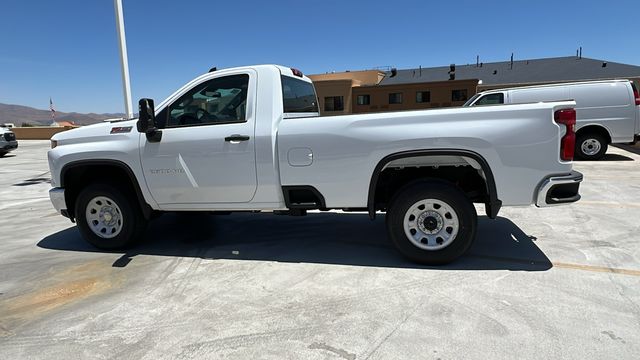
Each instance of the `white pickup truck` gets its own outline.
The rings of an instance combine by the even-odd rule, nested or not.
[[[51,201],[56,209],[76,223],[85,239],[99,248],[112,249],[130,246],[142,238],[148,221],[156,213],[171,211],[202,211],[213,212],[262,211],[302,216],[312,209],[368,212],[373,219],[378,211],[386,212],[387,232],[401,253],[417,263],[442,264],[460,257],[470,246],[476,234],[477,215],[473,203],[485,204],[487,216],[494,219],[502,205],[530,205],[545,206],[577,202],[582,174],[571,170],[575,138],[575,101],[468,108],[458,108],[325,117],[319,117],[316,94],[312,82],[298,70],[272,65],[259,65],[210,72],[194,79],[154,108],[152,99],[140,99],[140,119],[104,123],[55,134],[48,156],[52,177]]]

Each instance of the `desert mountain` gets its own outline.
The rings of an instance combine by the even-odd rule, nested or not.
[[[51,112],[48,110],[42,110],[20,105],[4,104],[0,103],[0,124],[5,123],[12,123],[19,127],[24,123],[38,126],[51,124]],[[123,117],[125,115],[121,113],[105,114],[90,113],[86,114],[73,112],[67,113],[57,111],[55,121],[67,121],[72,122],[78,125],[86,125],[100,122],[106,119]]]

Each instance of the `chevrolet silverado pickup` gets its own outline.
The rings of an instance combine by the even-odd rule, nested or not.
[[[389,236],[400,252],[413,261],[426,264],[443,264],[454,260],[468,250],[476,235],[477,215],[474,203],[484,204],[487,216],[495,219],[501,206],[535,205],[539,207],[577,202],[582,174],[572,170],[576,115],[572,101],[320,117],[314,85],[299,70],[269,64],[213,71],[195,78],[155,107],[152,99],[140,99],[138,119],[102,123],[55,134],[48,157],[52,178],[51,201],[58,212],[76,222],[83,237],[97,248],[114,249],[132,246],[142,238],[148,222],[156,213],[182,211],[231,212],[245,211],[303,215],[309,210],[364,211],[372,218],[384,211]]]

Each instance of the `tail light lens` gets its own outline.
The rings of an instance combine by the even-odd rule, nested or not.
[[[576,117],[576,113],[575,109],[562,109],[554,112],[554,120],[556,123],[565,125],[566,129],[566,133],[561,140],[560,154],[560,158],[565,161],[572,161],[574,156],[575,144],[576,138],[575,131]]]
[[[635,100],[635,105],[640,105],[640,94],[637,88],[634,83],[631,83]]]

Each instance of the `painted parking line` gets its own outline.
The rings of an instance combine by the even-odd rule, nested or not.
[[[549,262],[537,260],[533,260],[517,258],[483,255],[469,254],[468,257],[514,263],[531,265],[546,266],[550,265],[557,268],[577,270],[593,272],[618,274],[636,276],[640,276],[640,270],[632,269],[615,268],[611,267],[590,265],[570,263],[560,262],[555,262],[553,261]]]
[[[608,267],[587,265],[567,263],[557,262],[552,262],[552,265],[559,268],[581,270],[595,272],[611,273],[629,275],[636,276],[640,276],[640,270],[628,269],[614,268]]]

